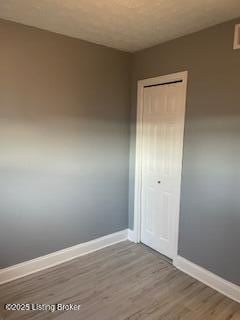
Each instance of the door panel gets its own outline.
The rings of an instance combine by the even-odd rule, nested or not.
[[[183,126],[184,122],[184,96],[183,92],[184,88],[183,83],[176,83],[172,84],[144,88],[143,111],[142,161],[142,182],[141,205],[141,241],[152,248],[169,257],[172,258],[173,254],[173,242],[174,218],[178,207],[181,171],[182,153]]]

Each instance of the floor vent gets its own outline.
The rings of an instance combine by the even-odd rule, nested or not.
[[[240,24],[237,24],[235,27],[234,43],[234,49],[240,49]]]

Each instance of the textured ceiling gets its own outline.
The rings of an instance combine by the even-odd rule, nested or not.
[[[0,17],[9,20],[18,22],[48,30],[112,47],[126,51],[136,51],[207,27],[236,17],[240,16],[240,0],[0,0]]]

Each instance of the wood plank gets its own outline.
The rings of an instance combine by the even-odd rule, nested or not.
[[[172,266],[171,261],[145,246],[125,241],[60,265],[0,286],[0,319],[9,320],[40,320],[44,319],[55,320],[82,320],[178,320],[240,320],[240,305],[178,270]],[[32,303],[47,304],[66,303],[81,304],[80,311],[60,312],[23,311],[15,312],[3,310],[4,303]]]

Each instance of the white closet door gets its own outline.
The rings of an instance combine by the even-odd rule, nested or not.
[[[182,149],[184,118],[184,86],[182,82],[168,84],[148,87],[144,88],[143,115],[142,173],[141,215],[141,242],[149,246],[170,258],[173,258],[174,234],[174,220],[180,199],[181,164],[182,160]]]

